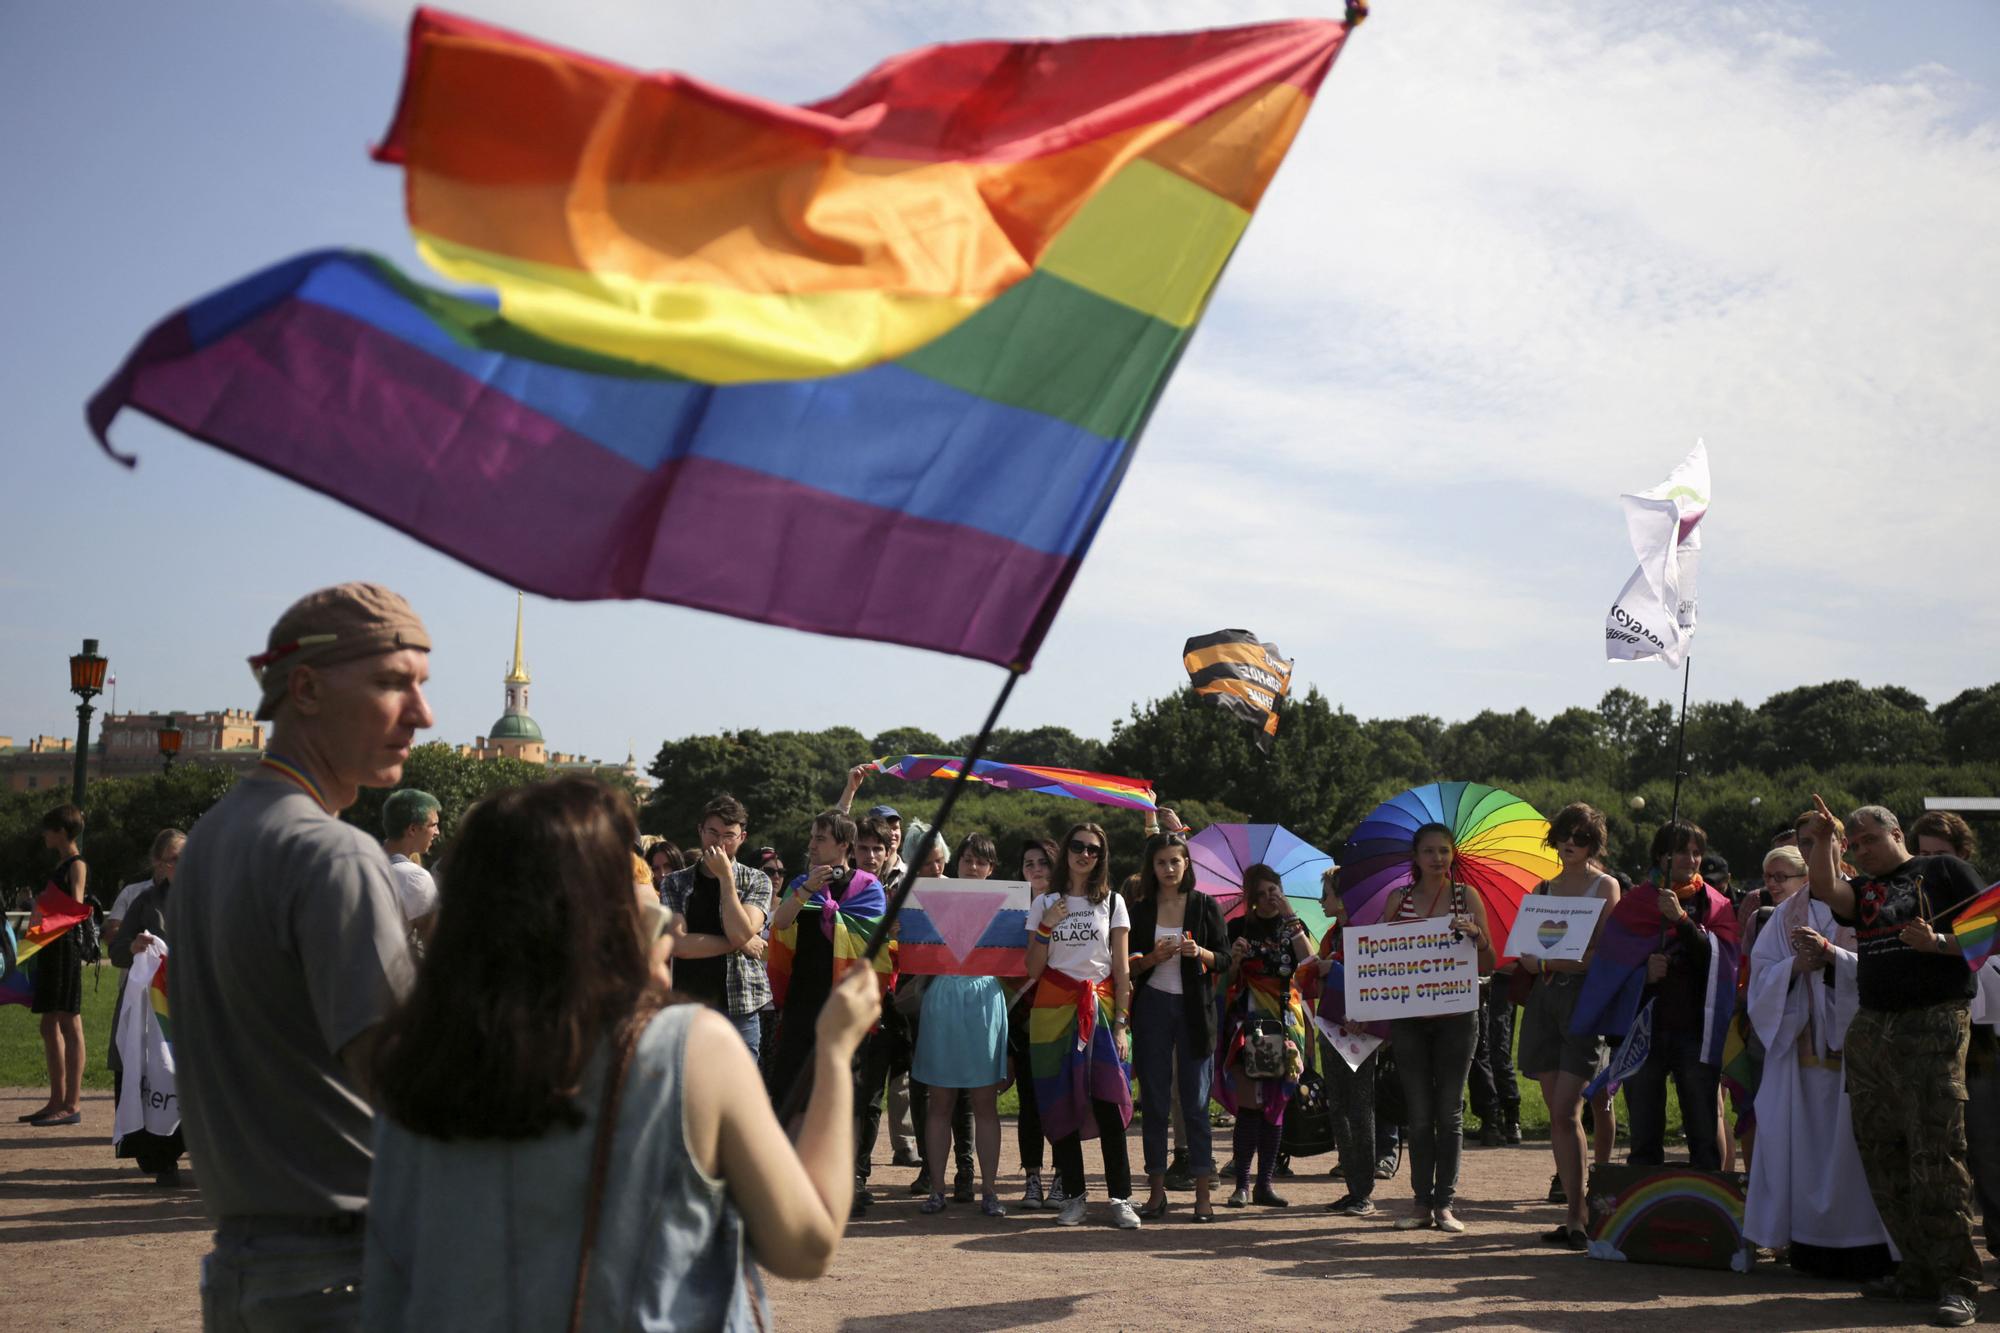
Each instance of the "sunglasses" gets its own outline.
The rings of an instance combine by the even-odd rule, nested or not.
[[[1067,844],[1067,849],[1070,854],[1083,856],[1092,859],[1096,859],[1102,855],[1103,849],[1100,845],[1093,842],[1072,839]]]
[[[1596,844],[1596,840],[1593,834],[1582,830],[1570,830],[1557,835],[1556,840],[1557,845],[1569,844],[1592,849]]]

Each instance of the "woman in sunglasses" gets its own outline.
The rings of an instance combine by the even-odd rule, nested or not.
[[[1594,947],[1579,961],[1522,958],[1523,969],[1537,977],[1523,1012],[1518,1055],[1521,1071],[1539,1082],[1550,1116],[1552,1153],[1567,1212],[1566,1221],[1542,1237],[1544,1242],[1580,1251],[1587,1248],[1587,1212],[1583,1187],[1584,1135],[1582,1122],[1583,1088],[1596,1073],[1604,1054],[1603,1038],[1570,1034],[1571,1020]],[[1606,843],[1606,818],[1592,806],[1578,802],[1562,808],[1552,822],[1546,839],[1563,867],[1557,876],[1536,886],[1535,893],[1568,898],[1597,897],[1605,902],[1596,922],[1599,931],[1620,897],[1619,883],[1593,862]]]
[[[1138,992],[1134,1005],[1135,1058],[1143,1109],[1142,1138],[1149,1197],[1141,1218],[1165,1217],[1171,1094],[1178,1089],[1180,1114],[1187,1136],[1196,1197],[1193,1216],[1197,1222],[1213,1222],[1211,1194],[1214,1166],[1208,1110],[1216,1026],[1215,977],[1226,964],[1227,932],[1215,898],[1195,890],[1187,839],[1182,833],[1159,833],[1148,839],[1132,905],[1133,936],[1145,953],[1134,955],[1131,963]]]
[[[1033,992],[1031,1059],[1037,1102],[1066,1198],[1057,1222],[1068,1227],[1082,1224],[1085,1208],[1082,1139],[1099,1136],[1113,1221],[1121,1229],[1138,1229],[1141,1220],[1130,1203],[1131,1181],[1125,1134],[1131,1117],[1128,946],[1130,919],[1125,901],[1111,889],[1106,832],[1096,823],[1080,823],[1070,828],[1051,876],[1051,889],[1032,903],[1025,973]]]

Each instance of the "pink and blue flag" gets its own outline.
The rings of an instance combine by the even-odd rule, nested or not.
[[[897,970],[903,974],[1024,977],[1029,910],[1033,896],[1030,884],[1021,881],[918,878],[897,920]]]

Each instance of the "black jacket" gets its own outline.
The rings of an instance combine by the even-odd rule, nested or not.
[[[1200,1050],[1212,1047],[1216,1038],[1215,984],[1219,973],[1226,968],[1229,946],[1225,924],[1217,901],[1207,893],[1190,890],[1183,918],[1183,931],[1192,934],[1196,945],[1217,955],[1218,972],[1208,972],[1197,959],[1181,958],[1185,1018]],[[1157,901],[1150,899],[1130,902],[1129,911],[1131,926],[1127,952],[1142,955],[1151,951],[1157,924]],[[1138,1021],[1137,995],[1151,973],[1134,979],[1133,1020]]]

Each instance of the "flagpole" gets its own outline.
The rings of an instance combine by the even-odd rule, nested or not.
[[[1674,785],[1669,828],[1678,822],[1681,787],[1683,779],[1688,775],[1685,771],[1685,734],[1688,694],[1688,679],[1691,669],[1691,654],[1682,663],[1683,690],[1681,699],[1674,778]]]
[[[926,829],[906,870],[888,899],[885,911],[871,934],[861,959],[854,965],[869,969],[889,938],[917,877],[918,868],[924,865],[958,799],[970,783],[973,770],[982,757],[1003,710],[1023,670],[1011,666],[981,728],[967,752],[957,777],[951,782],[930,826]],[[811,1079],[797,1076],[778,1117],[781,1126],[803,1111]]]

